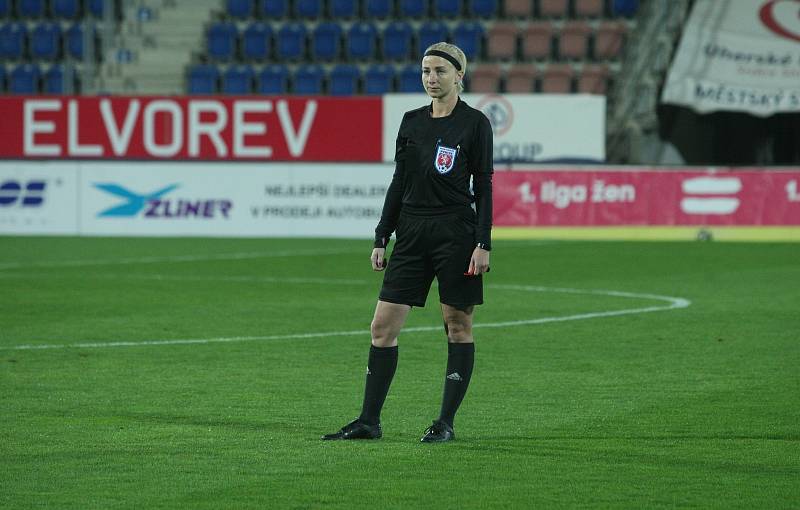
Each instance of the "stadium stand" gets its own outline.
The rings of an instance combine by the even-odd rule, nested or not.
[[[364,78],[364,93],[368,95],[379,95],[388,93],[394,90],[395,69],[392,65],[382,64],[374,64],[367,68]]]
[[[296,94],[317,95],[322,94],[324,90],[324,84],[325,72],[322,66],[314,64],[305,64],[297,68],[294,75],[294,90]]]
[[[333,22],[324,22],[317,25],[312,34],[311,47],[311,52],[313,60],[319,60],[329,62],[333,61],[339,58],[341,51],[342,30],[340,24]]]
[[[261,94],[283,94],[287,92],[289,88],[289,69],[286,65],[280,64],[272,64],[264,67],[258,75],[257,86],[257,92]]]
[[[330,10],[330,16],[335,19],[342,20],[349,20],[355,18],[358,13],[358,5],[357,0],[330,0],[329,8]]]
[[[252,22],[246,27],[241,36],[240,44],[242,55],[245,60],[255,61],[259,62],[264,61],[270,57],[272,52],[272,43],[273,33],[270,26],[262,22]]]
[[[352,64],[339,64],[332,69],[329,78],[329,87],[328,94],[335,96],[348,96],[355,95],[358,91],[360,73],[359,68]]]
[[[390,0],[365,0],[365,14],[367,18],[385,19],[390,17],[393,13],[393,2]]]
[[[221,91],[223,94],[236,95],[244,95],[252,93],[255,76],[253,68],[248,65],[244,65],[240,64],[229,67],[222,76],[222,82]]]

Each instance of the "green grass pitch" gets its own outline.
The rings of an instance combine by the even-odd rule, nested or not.
[[[476,363],[472,386],[456,419],[457,440],[449,444],[420,445],[419,438],[438,412],[445,369],[446,348],[434,286],[426,308],[414,310],[400,341],[400,365],[383,412],[384,439],[370,442],[321,442],[320,435],[337,429],[360,412],[371,318],[382,275],[369,270],[369,240],[52,238],[0,237],[0,508],[565,508],[799,508],[800,496],[800,246],[796,244],[496,241],[486,285],[486,304],[476,310]]]

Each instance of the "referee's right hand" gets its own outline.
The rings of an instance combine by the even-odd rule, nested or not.
[[[371,255],[371,259],[372,269],[375,271],[382,271],[386,268],[385,253],[385,248],[374,248]]]

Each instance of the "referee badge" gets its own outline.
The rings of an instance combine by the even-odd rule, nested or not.
[[[437,143],[437,149],[435,157],[434,165],[440,174],[446,174],[452,170],[458,151],[457,149],[441,145]]]

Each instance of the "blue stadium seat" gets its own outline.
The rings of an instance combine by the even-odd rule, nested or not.
[[[272,38],[273,36],[271,28],[267,24],[259,22],[253,22],[244,31],[242,35],[241,45],[243,58],[247,60],[251,60],[262,61],[270,57],[272,46]]]
[[[444,23],[432,21],[424,23],[418,30],[418,49],[421,57],[426,48],[433,44],[440,42],[447,41],[448,37],[448,28]]]
[[[281,64],[273,64],[264,67],[258,76],[257,92],[260,94],[284,94],[288,92],[289,71],[288,66]]]
[[[319,19],[322,15],[322,0],[294,0],[295,15],[299,18],[304,19]]]
[[[366,70],[364,78],[364,93],[370,95],[382,95],[392,92],[393,88],[393,83],[395,72],[393,66],[384,64],[374,64]]]
[[[11,71],[9,79],[9,92],[13,94],[38,94],[39,90],[40,70],[37,64],[20,64]]]
[[[409,64],[402,69],[399,74],[397,92],[406,93],[424,93],[424,89],[422,85],[422,79],[421,68],[419,64]]]
[[[254,4],[253,0],[226,0],[226,8],[227,14],[231,17],[239,19],[245,19],[253,15],[254,9]]]
[[[207,33],[207,47],[209,56],[213,59],[224,62],[230,61],[234,58],[236,49],[236,40],[238,36],[238,32],[235,24],[231,22],[216,22],[209,27]]]
[[[52,22],[42,22],[37,25],[31,34],[30,41],[30,51],[31,57],[35,59],[54,60],[58,58],[60,51],[60,45],[62,32],[59,24]]]
[[[622,16],[631,17],[637,12],[639,5],[639,0],[613,0],[612,9],[613,14],[617,16]]]
[[[469,0],[469,7],[468,7],[470,15],[482,18],[490,18],[495,17],[497,10],[497,0]]]
[[[404,60],[408,59],[411,53],[413,31],[410,23],[399,21],[388,24],[383,32],[383,58],[389,60]]]
[[[461,16],[462,4],[461,0],[434,0],[434,15],[446,18],[456,18]]]
[[[84,55],[84,31],[83,27],[79,22],[71,26],[64,34],[64,52],[70,56],[77,59],[82,59]],[[95,27],[93,30],[93,37],[96,44],[100,44],[97,40],[97,31]]]
[[[333,19],[350,19],[355,18],[358,14],[358,4],[357,0],[330,0],[330,14]]]
[[[12,4],[11,6],[11,0],[0,0],[0,18],[11,16],[12,12],[11,11]]]
[[[372,23],[364,22],[360,22],[352,25],[348,31],[347,44],[347,53],[349,59],[360,60],[370,60],[375,56],[375,52],[377,40],[377,29]]]
[[[57,64],[52,66],[45,72],[43,80],[43,93],[48,94],[53,94],[76,93],[76,88],[75,75],[74,70],[67,71],[62,64]]]
[[[340,53],[342,32],[341,27],[338,23],[332,22],[324,22],[317,25],[312,34],[311,49],[312,58],[315,60],[332,61],[338,58]]]
[[[360,77],[360,72],[357,66],[350,64],[339,64],[334,67],[331,72],[329,78],[329,94],[336,96],[351,96],[356,94],[358,90],[358,81]]]
[[[18,0],[17,7],[20,17],[31,18],[36,18],[43,17],[45,12],[45,4],[44,0]]]
[[[222,84],[221,91],[223,94],[246,95],[252,93],[255,74],[253,68],[248,65],[236,65],[228,68],[222,76]]]
[[[295,70],[293,91],[295,94],[314,95],[321,94],[323,89],[324,70],[320,65],[302,65]]]
[[[87,4],[88,6],[88,10],[93,16],[98,18],[102,18],[104,14],[104,0],[88,0]]]
[[[288,17],[289,13],[289,7],[288,0],[262,0],[259,2],[261,15],[269,19],[280,19]]]
[[[399,0],[399,12],[401,17],[420,18],[426,16],[428,13],[428,5],[427,0]]]
[[[78,0],[51,0],[51,9],[54,17],[65,19],[72,19],[78,16],[80,6]]]
[[[277,47],[277,55],[279,60],[297,60],[301,59],[305,56],[306,44],[306,30],[304,24],[300,23],[287,23],[279,30],[276,43]]]
[[[218,89],[217,84],[219,77],[219,71],[215,65],[206,64],[196,65],[191,67],[189,72],[188,89],[188,94],[201,95],[216,94]]]
[[[364,9],[366,17],[371,18],[377,18],[381,19],[388,18],[392,13],[392,0],[365,0],[365,9]]]
[[[0,29],[0,59],[18,60],[22,58],[25,47],[25,41],[27,37],[27,31],[26,26],[22,23],[14,22],[4,24]]]
[[[477,22],[463,22],[456,26],[453,32],[453,44],[462,49],[468,60],[473,60],[481,55],[482,50],[483,32],[484,34],[483,26]]]

